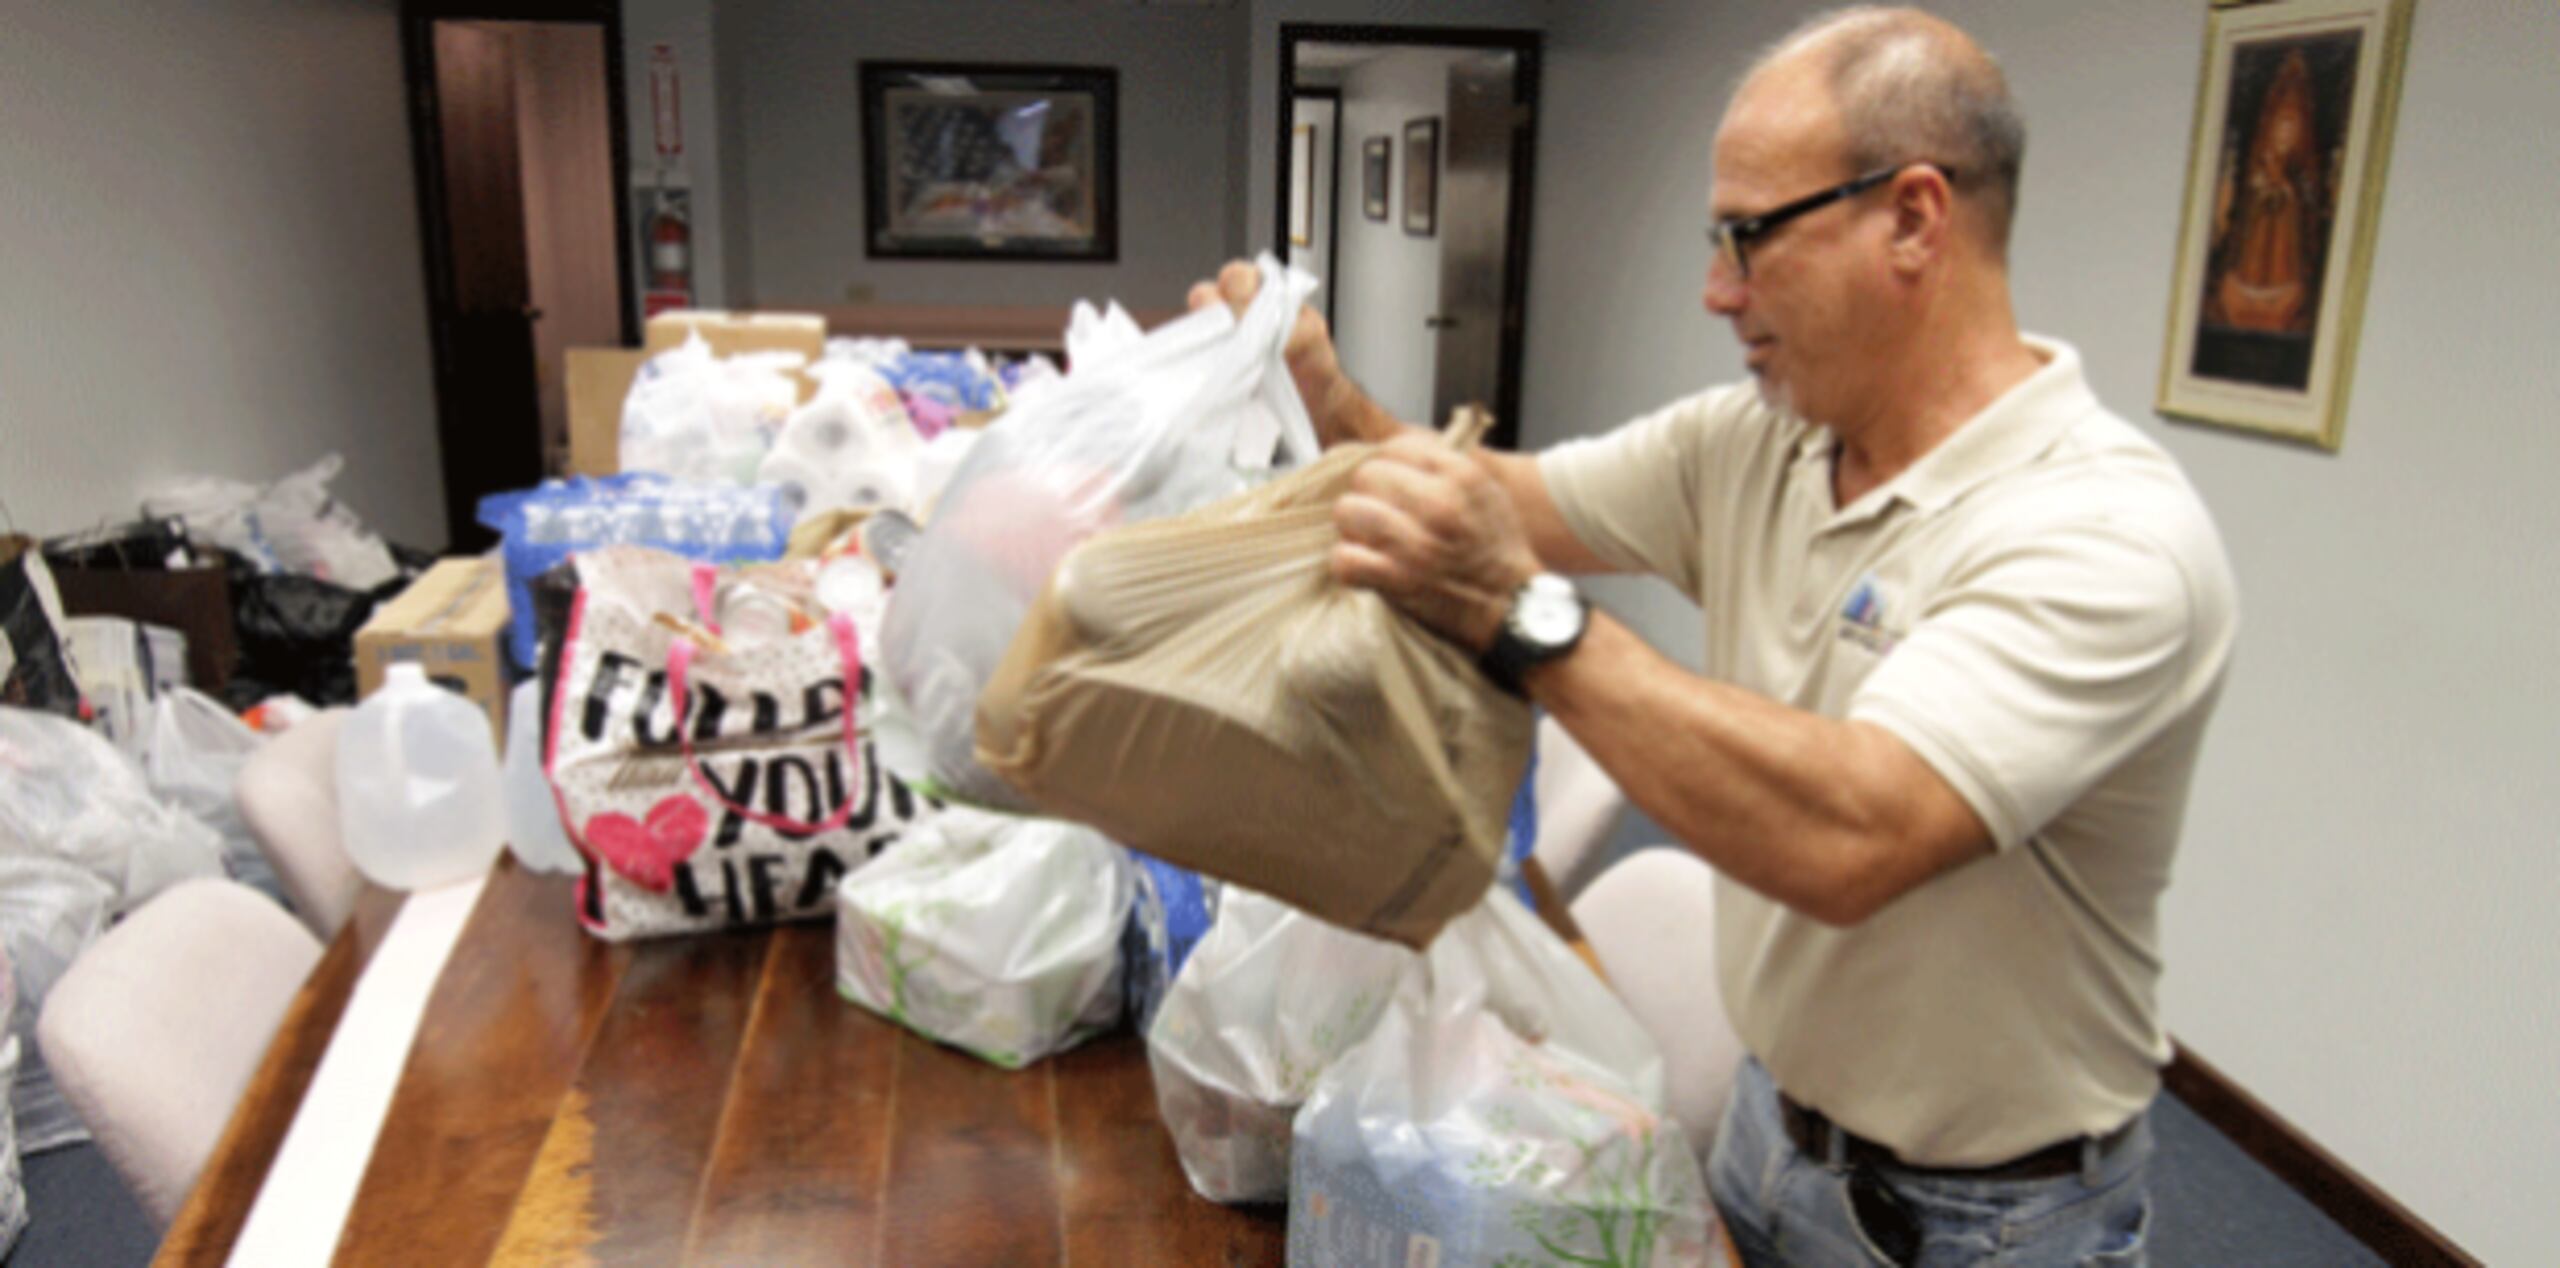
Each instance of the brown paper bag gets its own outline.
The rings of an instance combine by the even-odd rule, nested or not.
[[[1497,872],[1509,806],[1527,763],[1532,725],[1529,707],[1483,678],[1468,655],[1393,610],[1375,593],[1340,586],[1329,573],[1333,504],[1370,447],[1346,446],[1262,488],[1183,516],[1102,532],[1067,555],[1024,622],[976,708],[976,757],[1047,813],[1091,824],[1124,844],[1271,896],[1342,926],[1419,947],[1481,899]],[[1472,442],[1463,421],[1452,439]]]

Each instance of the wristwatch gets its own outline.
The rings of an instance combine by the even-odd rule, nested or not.
[[[1478,664],[1485,675],[1514,696],[1526,696],[1522,679],[1530,668],[1563,657],[1577,645],[1588,625],[1588,606],[1569,578],[1542,571],[1528,578],[1514,593],[1509,611]]]

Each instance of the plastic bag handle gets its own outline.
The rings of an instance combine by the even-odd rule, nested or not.
[[[718,571],[715,565],[696,561],[689,571],[690,590],[697,617],[705,629],[717,636],[721,631],[717,610],[716,592]]]
[[[1493,421],[1490,412],[1475,403],[1456,407],[1450,421],[1439,434],[1444,443],[1451,449],[1462,452],[1474,447],[1491,427]]]
[[[1314,294],[1318,285],[1311,274],[1288,267],[1267,251],[1255,259],[1262,278],[1259,290],[1239,322],[1254,326],[1248,346],[1269,348],[1269,355],[1285,367],[1285,347],[1301,308]],[[1282,427],[1277,446],[1281,455],[1297,463],[1311,463],[1321,456],[1321,442],[1288,374],[1281,374],[1272,395]]]
[[[750,821],[784,832],[807,835],[836,830],[848,821],[858,800],[850,796],[825,820],[804,821],[752,809],[729,799],[699,767],[693,734],[686,724],[689,700],[688,677],[696,649],[692,639],[679,637],[671,644],[668,663],[669,691],[673,701],[674,721],[686,769],[697,784],[716,803]],[[835,612],[826,623],[840,656],[846,689],[843,717],[844,746],[850,759],[860,761],[856,718],[861,680],[861,661],[857,632],[849,614]]]

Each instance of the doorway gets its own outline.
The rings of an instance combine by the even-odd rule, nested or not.
[[[618,9],[613,0],[518,3],[414,0],[403,6],[403,27],[449,539],[453,551],[483,550],[494,536],[476,521],[477,502],[487,494],[531,486],[566,466],[565,349],[637,343],[637,322],[628,291],[631,245],[623,189],[627,174]]]
[[[1439,425],[1461,404],[1484,403],[1496,416],[1487,443],[1510,449],[1519,436],[1540,34],[1529,30],[1283,24],[1275,253],[1318,271],[1344,367],[1379,403],[1406,420]]]

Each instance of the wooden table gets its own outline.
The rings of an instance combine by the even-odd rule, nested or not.
[[[1285,1208],[1229,1209],[1192,1194],[1160,1117],[1141,1039],[1125,1030],[1012,1073],[920,1038],[838,997],[831,923],[614,945],[590,939],[572,919],[570,879],[527,874],[504,862],[490,880],[434,990],[337,1250],[339,1263],[862,1264],[1272,1264],[1282,1262]],[[361,970],[397,912],[398,896],[369,891],[305,985],[159,1253],[158,1264],[220,1264],[228,1256]],[[1533,876],[1543,910],[1563,915],[1543,877]]]

